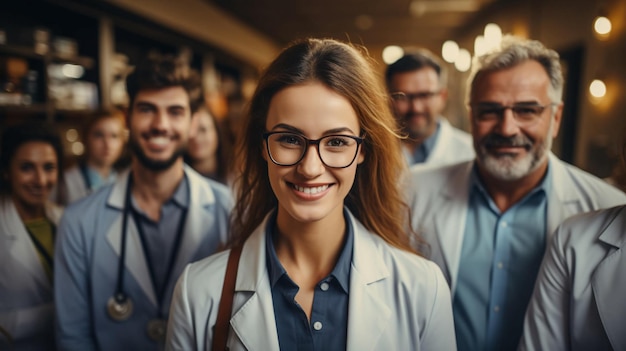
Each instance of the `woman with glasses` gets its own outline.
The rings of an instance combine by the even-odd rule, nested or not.
[[[54,350],[54,313],[52,281],[53,277],[53,252],[56,226],[61,216],[61,208],[48,201],[50,193],[61,176],[63,150],[59,136],[52,131],[51,127],[30,121],[26,123],[9,127],[5,129],[1,138],[0,155],[0,350]]]
[[[297,42],[284,50],[263,75],[252,99],[240,148],[243,167],[233,219],[233,249],[188,266],[179,279],[171,307],[167,346],[168,350],[218,350],[216,341],[225,337],[227,348],[234,350],[456,350],[449,289],[438,267],[412,251],[405,229],[409,213],[398,186],[404,165],[392,116],[384,92],[367,58],[353,46],[330,40],[307,39]],[[216,323],[221,299],[233,298],[225,323]],[[226,273],[227,260],[241,249],[236,278]],[[222,291],[225,275],[234,279],[233,296]]]

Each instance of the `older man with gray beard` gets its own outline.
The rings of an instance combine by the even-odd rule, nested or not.
[[[507,36],[503,40],[500,48],[477,59],[469,79],[468,99],[476,160],[428,170],[412,169],[409,202],[412,209],[412,224],[422,234],[430,248],[430,258],[440,265],[451,287],[458,350],[516,350],[519,341],[525,312],[549,236],[564,219],[575,214],[626,203],[626,195],[597,178],[560,160],[550,152],[552,141],[557,135],[561,121],[563,80],[558,54],[539,42]]]

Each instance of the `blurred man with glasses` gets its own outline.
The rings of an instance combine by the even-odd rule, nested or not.
[[[558,159],[550,150],[559,129],[562,113],[563,78],[558,54],[537,41],[505,36],[500,48],[476,59],[469,78],[468,101],[476,160],[428,170],[412,169],[409,195],[413,225],[423,235],[430,247],[430,258],[440,265],[451,287],[458,350],[515,350],[519,342],[525,313],[548,239],[557,226],[566,218],[579,213],[626,203],[626,195],[603,181]]]
[[[388,66],[385,75],[387,87],[391,100],[392,109],[403,133],[406,137],[403,141],[403,152],[409,165],[421,164],[426,165],[445,165],[473,159],[474,153],[470,134],[454,127],[442,115],[447,100],[446,73],[439,61],[433,54],[426,50],[421,49],[407,54],[392,64]]]

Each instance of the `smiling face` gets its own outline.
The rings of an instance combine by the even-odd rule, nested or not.
[[[272,189],[278,201],[278,221],[293,221],[301,223],[307,223],[324,220],[332,220],[343,221],[343,203],[355,180],[357,165],[365,159],[360,147],[355,162],[345,168],[331,168],[324,165],[321,161],[315,145],[309,145],[303,160],[292,166],[278,166],[272,162],[266,152],[264,156],[268,165],[268,175]],[[339,134],[359,137],[360,125],[356,113],[347,99],[319,83],[311,83],[286,88],[274,95],[271,101],[266,122],[266,130],[272,132],[280,131],[297,133],[310,139],[318,139],[331,134]]]
[[[515,120],[511,109],[506,109],[500,119],[494,121],[480,122],[475,115],[477,111],[470,111],[473,119],[472,130],[479,168],[486,174],[501,180],[514,181],[529,176],[545,172],[547,161],[553,138],[557,136],[561,118],[562,103],[558,103],[553,113],[553,107],[547,107],[536,120],[529,124],[521,123]],[[476,78],[472,90],[471,105],[482,104],[491,104],[505,106],[524,104],[546,105],[551,103],[549,95],[550,80],[544,68],[537,61],[531,60],[507,69],[491,72],[486,72]]]
[[[425,139],[432,135],[436,129],[437,119],[441,114],[445,106],[447,91],[440,86],[439,78],[435,70],[430,67],[425,67],[417,70],[394,74],[389,81],[389,91],[392,93],[401,92],[412,98],[397,100],[392,100],[392,104],[395,116],[403,130],[410,138],[419,140]]]
[[[169,87],[164,89],[152,90],[141,90],[135,98],[130,117],[130,138],[129,143],[140,165],[152,171],[162,171],[168,169],[176,163],[182,164],[182,155],[186,149],[191,127],[191,116],[188,93],[181,87]]]
[[[11,194],[13,201],[18,209],[29,209],[28,212],[43,210],[44,205],[47,200],[52,189],[57,183],[59,169],[57,155],[54,149],[49,143],[41,141],[31,141],[25,143],[18,147],[10,162],[8,172],[8,179],[11,189]]]

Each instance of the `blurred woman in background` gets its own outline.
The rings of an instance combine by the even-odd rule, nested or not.
[[[193,168],[199,173],[206,177],[210,178],[225,184],[229,184],[229,165],[226,156],[224,142],[222,139],[221,129],[217,120],[209,111],[207,107],[201,106],[195,114],[196,122],[198,126],[196,134],[189,139],[188,151],[185,156],[185,162]]]
[[[67,205],[89,194],[104,185],[114,181],[118,173],[115,166],[122,153],[126,141],[125,122],[123,113],[119,111],[104,111],[94,114],[84,128],[83,134],[85,149],[85,153],[76,166],[69,168],[65,173],[65,182],[67,190]]]
[[[0,156],[0,349],[20,351],[25,350],[53,350],[54,346],[52,281],[53,277],[53,254],[56,226],[62,212],[61,208],[48,201],[50,193],[62,176],[61,171],[63,154],[60,139],[51,126],[30,123],[7,128],[2,134]]]

